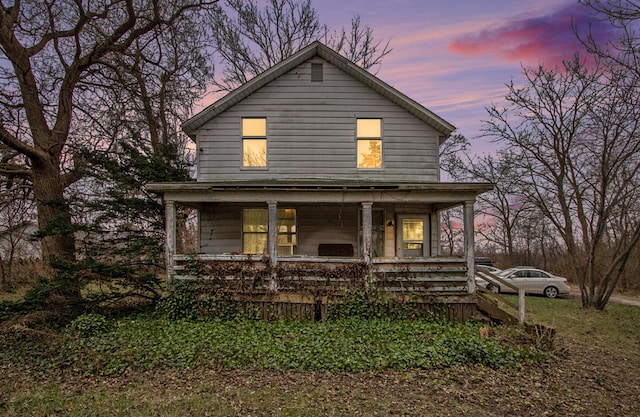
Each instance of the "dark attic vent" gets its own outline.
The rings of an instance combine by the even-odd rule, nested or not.
[[[312,63],[311,66],[311,81],[314,82],[322,82],[323,80],[323,64],[321,63]]]

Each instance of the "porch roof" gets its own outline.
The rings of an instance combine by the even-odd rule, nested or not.
[[[157,183],[147,185],[147,190],[164,195],[165,200],[188,203],[223,202],[265,202],[276,201],[306,203],[358,203],[362,202],[383,203],[417,203],[432,204],[439,208],[445,208],[469,201],[475,201],[476,196],[494,188],[493,183],[458,183],[442,182],[432,183],[416,182],[392,183],[345,180],[294,180],[290,181],[244,181]]]

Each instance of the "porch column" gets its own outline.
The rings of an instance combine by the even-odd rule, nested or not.
[[[175,201],[171,200],[165,200],[165,259],[167,275],[167,280],[170,280],[174,271],[173,255],[175,255],[176,245],[176,216]]]
[[[362,202],[362,227],[363,235],[362,239],[363,243],[363,253],[364,261],[367,266],[371,265],[372,257],[372,208],[373,202]]]
[[[278,236],[277,213],[277,202],[273,201],[269,201],[268,204],[268,253],[271,265],[271,266],[275,266],[277,263],[277,242]]]
[[[467,266],[468,293],[474,293],[476,290],[475,278],[474,245],[474,201],[464,201],[464,243]]]

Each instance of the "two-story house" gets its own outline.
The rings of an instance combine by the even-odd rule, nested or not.
[[[475,293],[473,239],[473,212],[476,195],[493,188],[488,183],[448,183],[439,181],[439,147],[455,129],[450,123],[317,41],[218,100],[183,124],[183,130],[196,142],[197,174],[196,182],[151,184],[149,189],[163,195],[166,208],[166,257],[169,277],[181,278],[194,274],[187,266],[195,261],[209,266],[205,275],[221,275],[230,282],[251,277],[253,291],[269,295],[271,300],[290,301],[295,293],[299,302],[317,302],[320,293],[325,299],[332,291],[318,291],[319,287],[336,291],[355,282],[365,289],[421,297],[453,305],[473,305]],[[440,210],[464,205],[465,257],[442,257],[440,245]],[[176,253],[176,203],[199,210],[197,254]],[[231,265],[250,265],[257,272],[251,275],[245,267],[234,270]]]

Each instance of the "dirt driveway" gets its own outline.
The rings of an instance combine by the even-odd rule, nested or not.
[[[610,297],[610,303],[640,307],[640,295],[622,294],[615,294]],[[580,298],[580,292],[578,288],[573,285],[571,289],[570,297],[578,299]]]

